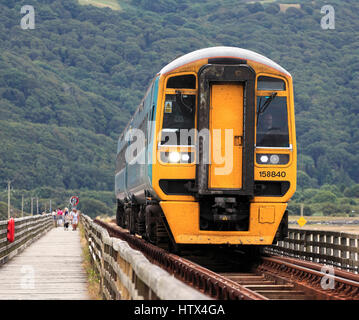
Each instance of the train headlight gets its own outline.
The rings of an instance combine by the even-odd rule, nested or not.
[[[181,156],[181,160],[184,162],[188,162],[190,159],[190,155],[186,153],[182,153]]]
[[[260,157],[260,162],[263,163],[267,163],[269,159],[267,155],[263,155],[261,156]]]
[[[270,163],[273,164],[278,164],[280,160],[279,155],[275,154],[273,155],[271,155],[270,158]]]
[[[258,164],[273,165],[283,165],[288,163],[289,161],[289,154],[257,154],[256,157],[256,161]]]
[[[181,157],[180,153],[178,152],[170,152],[169,155],[169,162],[174,163],[176,163],[180,161]]]
[[[161,152],[161,161],[165,163],[192,163],[194,158],[193,155],[194,155],[193,152],[182,152],[173,151],[169,152]]]

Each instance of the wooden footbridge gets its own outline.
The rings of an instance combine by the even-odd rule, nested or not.
[[[4,223],[0,226],[1,243],[0,248],[0,258],[3,264],[0,268],[0,300],[8,299],[17,300],[29,299],[46,300],[78,300],[89,299],[86,274],[82,265],[82,259],[79,230],[74,231],[70,228],[67,232],[63,227],[54,228],[52,217],[48,216],[37,216],[29,218],[17,219],[15,238],[14,242],[8,244],[5,232],[8,224]]]
[[[66,232],[63,227],[55,227],[52,215],[48,214],[15,219],[15,234],[14,241],[8,241],[8,221],[0,221],[0,300],[89,300],[87,276],[83,264],[80,230],[72,231],[72,227]],[[106,230],[93,223],[89,217],[83,215],[81,223],[84,229],[89,251],[92,258],[93,266],[100,278],[101,293],[104,299],[135,299],[139,300],[148,299],[208,299],[203,294],[176,279],[161,268],[151,263],[139,252],[130,248],[126,242],[110,237]]]

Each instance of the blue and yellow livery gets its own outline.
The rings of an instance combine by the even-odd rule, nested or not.
[[[248,50],[230,47],[213,47],[199,50],[180,57],[163,68],[152,81],[143,100],[119,139],[117,153],[115,187],[118,204],[117,223],[153,242],[170,241],[173,245],[192,244],[268,245],[285,236],[287,231],[287,203],[296,190],[296,144],[292,77],[286,70],[268,58]]]

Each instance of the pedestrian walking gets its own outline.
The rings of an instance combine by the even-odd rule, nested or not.
[[[63,212],[59,207],[57,213],[57,218],[58,226],[62,226],[63,224]]]
[[[66,211],[65,210],[64,217],[64,230],[67,231],[68,231],[68,229],[70,221],[70,214]]]
[[[53,210],[52,213],[53,218],[54,226],[57,227],[57,214],[55,210]]]
[[[79,219],[79,214],[76,209],[72,209],[71,215],[72,219],[72,225],[73,231],[76,231]]]

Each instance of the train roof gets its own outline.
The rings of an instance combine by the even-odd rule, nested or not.
[[[264,56],[252,51],[245,49],[233,47],[220,46],[216,47],[213,47],[197,50],[180,57],[176,59],[164,67],[158,74],[165,74],[172,71],[177,68],[189,63],[206,58],[224,57],[241,58],[239,59],[249,60],[260,63],[275,69],[280,72],[288,76],[291,76],[289,72],[276,63],[270,59]]]

